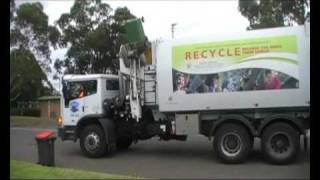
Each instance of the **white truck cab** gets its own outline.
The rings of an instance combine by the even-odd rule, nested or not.
[[[118,76],[114,75],[106,74],[91,74],[89,75],[65,75],[62,79],[63,92],[60,100],[61,104],[61,115],[63,119],[61,123],[61,127],[72,127],[76,126],[81,119],[87,116],[102,116],[104,112],[103,105],[103,101],[106,99],[111,99],[119,95],[119,85]]]

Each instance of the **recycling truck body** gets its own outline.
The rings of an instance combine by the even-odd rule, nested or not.
[[[306,132],[309,128],[310,120],[310,38],[309,22],[301,26],[274,28],[236,33],[211,35],[161,41],[148,42],[144,35],[141,20],[135,19],[125,23],[127,42],[120,47],[119,56],[119,63],[120,67],[118,75],[103,74],[87,75],[65,75],[62,80],[61,116],[58,120],[59,128],[59,136],[64,140],[80,140],[81,150],[89,157],[100,157],[106,154],[112,154],[118,149],[125,149],[141,140],[146,140],[156,136],[163,140],[186,140],[187,136],[199,134],[206,136],[212,141],[215,152],[222,161],[228,163],[239,163],[244,161],[249,154],[253,147],[254,138],[261,138],[261,149],[267,160],[271,162],[280,164],[292,162],[300,150],[300,143],[305,142]]]

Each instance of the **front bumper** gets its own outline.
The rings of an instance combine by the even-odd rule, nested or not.
[[[71,140],[76,141],[77,139],[76,130],[76,126],[65,126],[63,127],[58,127],[58,137],[61,138],[62,141],[67,140]]]

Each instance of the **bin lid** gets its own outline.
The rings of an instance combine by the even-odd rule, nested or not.
[[[55,133],[51,130],[43,130],[45,131],[41,131],[37,133],[35,138],[40,140],[47,139],[53,136],[54,134]]]

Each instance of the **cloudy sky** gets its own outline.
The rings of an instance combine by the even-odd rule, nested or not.
[[[109,4],[114,9],[121,7],[127,6],[132,13],[138,17],[144,17],[145,21],[143,25],[145,33],[151,41],[158,38],[167,39],[171,38],[171,24],[176,23],[174,35],[175,38],[184,38],[190,36],[196,35],[215,34],[219,33],[244,31],[249,24],[248,20],[241,15],[238,10],[238,0],[232,0],[190,1],[170,1],[166,0],[158,1],[153,0],[151,1],[122,1],[118,0],[116,1],[102,1]],[[49,23],[52,25],[60,16],[63,13],[69,12],[71,5],[72,7],[74,1],[70,0],[47,0],[43,1],[39,1],[43,4],[45,13],[49,16]],[[60,58],[63,59],[66,51],[65,48],[52,52],[52,59]],[[52,75],[48,76],[54,86],[58,89],[60,82],[52,80]],[[28,2],[32,2],[29,0],[16,0],[17,4]]]

